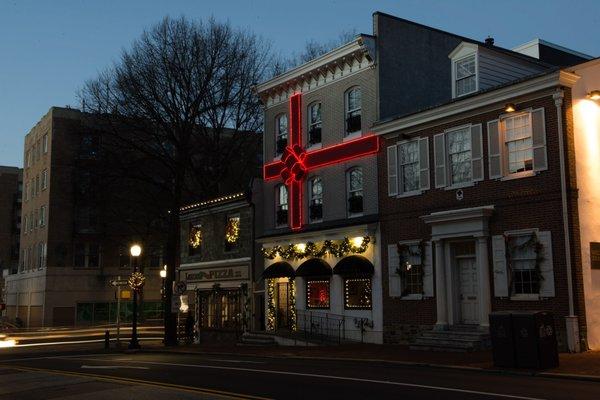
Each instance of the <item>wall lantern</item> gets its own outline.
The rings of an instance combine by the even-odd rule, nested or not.
[[[514,103],[507,103],[505,106],[505,112],[509,112],[508,113],[516,111],[516,107]]]
[[[595,101],[600,100],[600,90],[593,90],[588,93],[588,98],[591,100]]]

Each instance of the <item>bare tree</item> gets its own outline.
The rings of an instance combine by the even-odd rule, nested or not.
[[[269,46],[250,32],[233,29],[230,25],[210,20],[204,23],[191,21],[182,17],[177,19],[167,18],[142,34],[130,49],[124,50],[114,65],[85,84],[80,94],[83,109],[103,120],[105,136],[102,141],[103,162],[116,182],[135,188],[128,191],[140,203],[145,202],[152,214],[147,218],[157,219],[165,234],[165,258],[168,269],[165,290],[165,345],[174,344],[176,339],[176,320],[169,310],[175,271],[179,264],[180,236],[179,210],[188,200],[215,196],[228,181],[257,162],[257,155],[248,149],[248,144],[255,144],[262,125],[262,110],[258,99],[253,92],[254,85],[265,79],[273,64]]]
[[[358,34],[355,28],[350,30],[342,31],[336,39],[325,42],[320,42],[314,39],[311,39],[307,41],[302,51],[298,53],[293,54],[292,57],[285,62],[285,67],[290,68],[306,63],[338,47],[350,42],[355,39]]]

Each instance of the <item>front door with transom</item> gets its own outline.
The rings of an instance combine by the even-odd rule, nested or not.
[[[277,328],[289,328],[289,282],[281,282],[277,284]]]
[[[478,275],[475,251],[475,241],[465,242],[455,243],[453,247],[455,263],[458,280],[457,284],[458,288],[459,316],[459,320],[461,324],[479,324],[479,302],[478,295],[479,291],[478,282]]]

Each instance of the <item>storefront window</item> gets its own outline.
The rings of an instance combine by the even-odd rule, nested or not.
[[[345,302],[345,309],[371,309],[372,306],[371,301],[371,278],[348,278],[344,280]]]
[[[307,307],[313,309],[325,309],[330,307],[330,284],[329,280],[308,280],[307,283]]]

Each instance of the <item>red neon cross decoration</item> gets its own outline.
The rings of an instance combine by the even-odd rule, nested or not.
[[[376,153],[379,148],[379,137],[374,135],[368,135],[336,145],[308,152],[302,147],[302,107],[301,94],[297,93],[291,96],[289,103],[289,113],[290,117],[288,145],[282,154],[281,159],[264,165],[263,170],[264,181],[280,178],[288,188],[289,212],[288,218],[290,227],[294,230],[302,229],[303,220],[302,213],[302,184],[308,172],[321,167]]]

